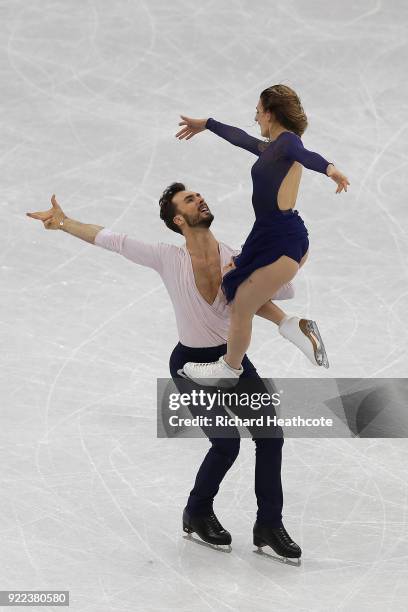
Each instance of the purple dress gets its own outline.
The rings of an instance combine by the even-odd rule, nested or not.
[[[304,223],[297,210],[281,211],[278,206],[277,197],[281,183],[295,160],[305,167],[326,175],[327,166],[331,163],[318,154],[304,148],[301,138],[293,132],[283,132],[271,143],[251,136],[241,129],[221,123],[210,117],[206,123],[206,128],[238,147],[244,148],[259,157],[251,169],[253,185],[252,202],[255,214],[255,221],[251,231],[242,247],[241,253],[233,258],[236,267],[223,276],[222,288],[228,303],[233,300],[238,286],[255,270],[276,261],[283,255],[287,255],[299,263],[309,246],[308,233]]]

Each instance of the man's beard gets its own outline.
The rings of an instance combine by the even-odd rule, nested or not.
[[[214,219],[214,214],[210,213],[203,218],[200,216],[194,220],[190,218],[186,215],[183,215],[183,217],[189,227],[203,227],[208,228],[211,226],[212,222]]]

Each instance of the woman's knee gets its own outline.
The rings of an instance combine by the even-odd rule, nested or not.
[[[245,300],[240,299],[236,299],[232,302],[230,314],[231,318],[231,326],[235,323],[242,324],[245,318],[249,324],[253,320],[254,314],[253,309],[251,309],[250,305],[245,302]]]

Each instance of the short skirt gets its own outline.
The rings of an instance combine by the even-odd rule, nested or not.
[[[297,210],[290,209],[286,211],[274,211],[265,218],[257,218],[252,229],[245,242],[240,253],[232,258],[236,267],[223,276],[222,289],[228,304],[234,299],[237,287],[257,269],[272,263],[285,254],[299,263],[309,247],[308,231],[302,219]]]

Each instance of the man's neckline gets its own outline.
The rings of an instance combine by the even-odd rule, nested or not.
[[[187,247],[186,242],[182,246],[185,250],[187,254],[190,270],[192,276],[193,288],[197,296],[209,307],[213,310],[216,303],[220,296],[221,288],[221,283],[218,289],[217,295],[215,297],[214,301],[210,304],[202,295],[198,289],[195,279],[193,266],[192,257]],[[220,261],[220,269],[222,274],[222,252],[221,254],[222,243],[219,241],[217,241],[217,245]],[[222,278],[221,281],[222,284]]]
[[[217,247],[219,256],[221,257],[221,241],[217,241]],[[190,251],[188,250],[186,242],[182,245],[182,246],[186,251],[190,258],[192,257]]]

